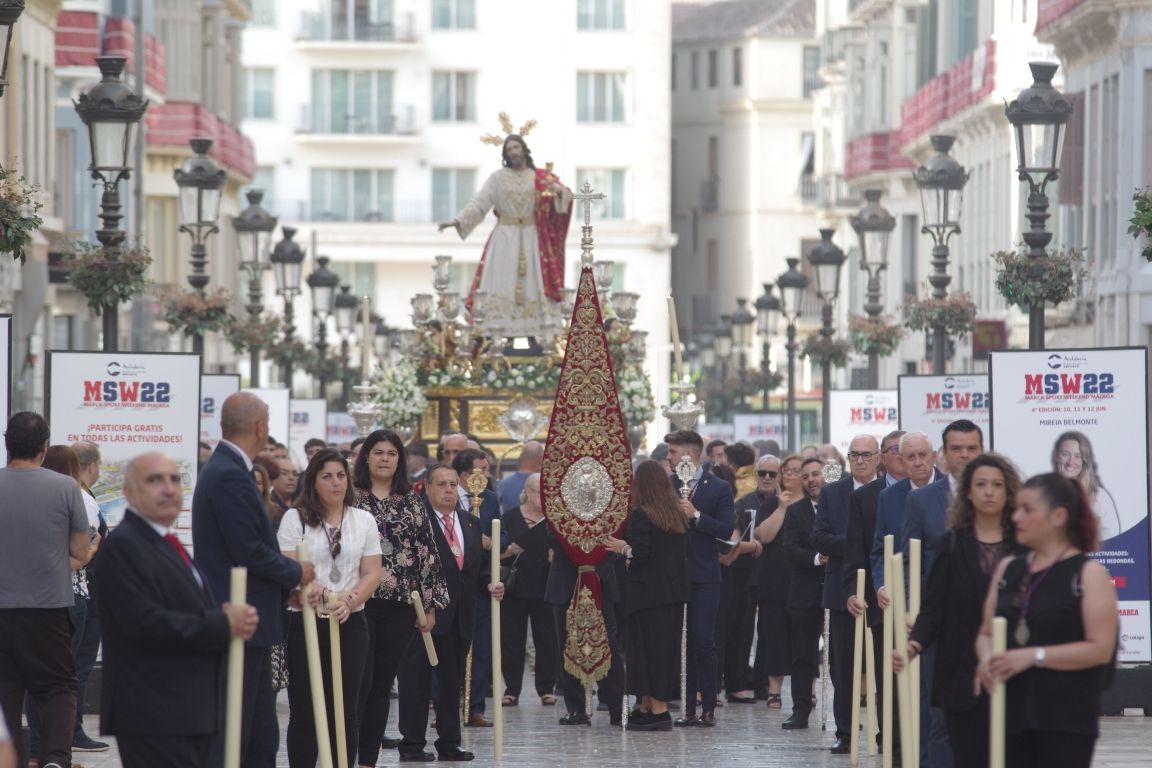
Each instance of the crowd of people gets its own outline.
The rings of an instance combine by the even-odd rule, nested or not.
[[[240,392],[223,403],[220,444],[203,452],[192,505],[193,558],[172,530],[184,500],[181,477],[171,457],[142,453],[124,467],[125,517],[110,535],[90,490],[101,469],[96,445],[50,446],[48,426],[37,414],[17,413],[7,425],[8,466],[0,471],[8,535],[0,538],[0,701],[10,739],[19,746],[23,712],[31,730],[30,753],[42,768],[69,768],[73,750],[108,748],[84,732],[79,701],[102,638],[101,735],[115,736],[125,768],[223,765],[223,657],[231,637],[245,639],[240,742],[241,766],[274,768],[280,741],[275,695],[287,687],[289,766],[315,766],[320,740],[345,743],[350,766],[375,767],[382,749],[396,749],[401,762],[473,760],[462,746],[462,727],[489,727],[492,599],[501,601],[503,707],[521,706],[528,669],[541,706],[557,706],[560,725],[591,726],[587,692],[562,663],[566,613],[578,575],[545,517],[540,481],[544,445],[525,443],[517,470],[495,481],[496,458],[468,434],[444,434],[433,452],[382,428],[344,449],[309,440],[302,468],[268,435],[268,407],[254,395]],[[642,732],[718,726],[721,705],[784,708],[785,680],[790,681],[785,731],[807,729],[818,706],[831,704],[834,754],[848,754],[853,737],[855,620],[862,616],[876,640],[875,670],[881,668],[881,616],[901,599],[885,581],[884,538],[908,557],[913,539],[922,542],[920,613],[897,631],[892,663],[896,670],[921,657],[920,765],[935,768],[988,764],[988,692],[1007,681],[1009,765],[1088,766],[1095,742],[1100,695],[1117,648],[1116,594],[1104,568],[1089,558],[1100,536],[1090,488],[1064,465],[1091,465],[1090,451],[1072,433],[1055,447],[1054,472],[1023,480],[1010,459],[986,451],[979,426],[960,420],[944,429],[938,454],[933,437],[916,431],[853,437],[844,457],[831,444],[785,453],[774,443],[705,443],[695,431],[678,430],[634,466],[633,509],[620,534],[602,539],[607,555],[597,566],[612,665],[595,693],[611,724]],[[317,627],[329,732],[317,735],[305,643],[307,621]],[[333,686],[328,625],[335,621],[342,662],[341,686]],[[1009,620],[1009,650],[994,653],[990,635],[993,616]],[[247,568],[246,602],[230,603],[230,572]],[[822,638],[832,701],[818,701]],[[394,687],[399,738],[387,736]],[[489,584],[491,557],[503,563],[501,583]],[[333,690],[342,689],[343,722],[335,722]],[[857,599],[857,570],[865,573],[864,600]],[[437,738],[428,749],[430,705]],[[503,520],[498,541],[489,537],[495,519]],[[901,733],[889,734],[896,763]],[[440,658],[432,667],[422,634]],[[890,695],[877,672],[878,697]]]

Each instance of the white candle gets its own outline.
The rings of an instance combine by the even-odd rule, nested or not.
[[[362,301],[362,381],[368,382],[369,378],[369,371],[371,352],[372,338],[370,334],[370,304],[369,299],[366,295]]]
[[[673,295],[668,295],[668,308],[672,342],[675,364],[675,369],[674,371],[677,383],[683,382],[683,365],[676,310]]]

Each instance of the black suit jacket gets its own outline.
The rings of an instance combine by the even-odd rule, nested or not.
[[[789,506],[779,535],[782,539],[784,552],[792,567],[792,575],[785,607],[792,609],[821,608],[825,566],[815,564],[815,559],[819,551],[813,545],[811,540],[816,516],[811,500],[805,497]]]
[[[877,510],[880,494],[887,486],[886,478],[881,477],[854,491],[850,497],[841,587],[841,600],[844,605],[848,598],[856,594],[856,572],[862,568],[865,572],[865,599],[870,607],[868,611],[868,622],[871,627],[882,619],[877,603],[870,562],[870,558],[875,532]]]
[[[549,524],[548,532],[552,548],[552,559],[545,587],[544,600],[553,605],[570,605],[575,590],[578,573],[577,567],[568,556],[555,533]],[[620,600],[620,595],[616,575],[616,562],[620,557],[609,552],[594,568],[600,583],[602,605],[606,607]]]
[[[221,663],[230,638],[229,622],[207,590],[198,584],[190,568],[155,530],[136,513],[129,513],[101,547],[100,578],[91,585],[103,628],[103,678],[101,688],[101,733],[116,735],[206,735],[216,733],[222,716]]]
[[[823,487],[820,494],[817,515],[812,536],[812,545],[819,552],[828,556],[825,574],[822,606],[827,609],[846,610],[845,602],[840,598],[850,498],[854,488],[854,480],[850,474],[846,474],[839,480]]]
[[[449,605],[437,611],[436,622],[432,630],[432,635],[446,635],[454,631],[465,641],[465,649],[471,641],[475,622],[477,596],[486,591],[487,576],[491,573],[483,568],[486,563],[490,569],[490,561],[482,546],[480,520],[457,506],[456,515],[463,529],[456,533],[462,537],[464,552],[463,568],[457,568],[455,557],[438,521],[432,518],[438,515],[425,496],[424,499],[443,570],[449,597]]]
[[[700,517],[689,523],[688,538],[689,577],[692,584],[722,582],[719,560],[719,545],[717,539],[727,540],[731,538],[735,523],[733,488],[705,468],[690,497],[695,508],[701,512]],[[673,483],[679,495],[680,482],[678,478],[672,477]]]
[[[220,443],[199,474],[192,503],[192,527],[196,561],[219,605],[230,599],[230,576],[232,566],[247,567],[247,602],[256,608],[260,616],[259,628],[248,644],[259,647],[269,647],[283,639],[281,610],[288,591],[301,581],[301,565],[281,553],[267,512],[256,485],[243,460],[233,449]]]
[[[691,598],[688,574],[686,533],[669,533],[655,526],[643,509],[637,508],[630,515],[625,538],[631,547],[633,556],[628,565],[627,578],[627,614],[663,605],[685,603]]]

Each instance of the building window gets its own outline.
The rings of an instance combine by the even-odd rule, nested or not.
[[[820,63],[820,47],[806,46],[803,49],[803,98],[811,98],[812,92],[824,86],[818,72]]]
[[[254,27],[274,27],[276,23],[276,8],[277,0],[252,0],[251,11],[252,15],[250,24]]]
[[[311,3],[312,7],[319,6],[319,10],[305,14],[304,38],[316,40],[349,40],[373,42],[383,42],[397,39],[397,31],[394,19],[393,0],[321,0]]]
[[[363,262],[331,262],[330,267],[340,278],[341,285],[347,285],[351,287],[351,294],[358,296],[374,296],[376,292],[376,264]],[[359,324],[361,316],[358,311],[356,317]]]
[[[394,172],[390,169],[369,170],[365,169],[311,168],[311,215],[313,220],[324,221],[392,221],[394,217]]]
[[[743,72],[742,47],[735,47],[732,51],[732,70],[733,86],[742,86]]]
[[[696,91],[699,87],[699,51],[692,51],[690,55],[690,71],[691,89]]]
[[[435,168],[432,172],[432,216],[434,221],[449,221],[466,206],[476,192],[476,173],[474,169]]]
[[[579,30],[625,30],[625,0],[578,0],[577,7],[577,24]]]
[[[577,77],[577,121],[584,123],[621,123],[625,120],[624,110],[625,74],[621,72],[578,72]]]
[[[467,29],[471,30],[476,28],[476,21],[475,0],[433,0],[432,7],[432,28],[437,29]]]
[[[610,220],[621,220],[626,218],[626,169],[598,168],[578,168],[576,176],[577,189],[582,189],[586,181],[590,183],[593,190],[607,195],[604,199],[592,201],[592,214],[594,218]]]
[[[707,73],[708,87],[713,88],[717,87],[718,81],[718,52],[715,48],[708,51],[707,64]]]
[[[357,71],[317,69],[312,72],[311,118],[305,129],[313,132],[337,134],[391,134],[396,130],[393,111],[393,72],[386,70]]]
[[[275,185],[276,171],[275,166],[258,166],[249,185],[243,188],[242,192],[246,195],[249,190],[258,190],[263,193],[262,206],[266,210],[273,212],[278,211],[276,203],[276,189]]]
[[[672,92],[676,90],[677,72],[677,57],[675,53],[671,54],[670,66],[671,88]]]
[[[473,122],[476,118],[476,85],[477,75],[473,72],[433,72],[433,120],[439,122]]]
[[[245,70],[245,88],[244,92],[245,104],[244,117],[254,119],[273,119],[275,115],[275,71],[270,68],[254,68]]]

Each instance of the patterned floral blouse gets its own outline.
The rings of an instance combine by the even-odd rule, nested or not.
[[[449,597],[433,537],[430,521],[423,503],[414,491],[405,495],[393,494],[383,501],[377,498],[369,491],[356,488],[354,505],[371,513],[375,519],[380,533],[383,556],[382,582],[373,594],[374,598],[408,602],[411,591],[418,591],[422,597],[424,610],[448,606]]]

